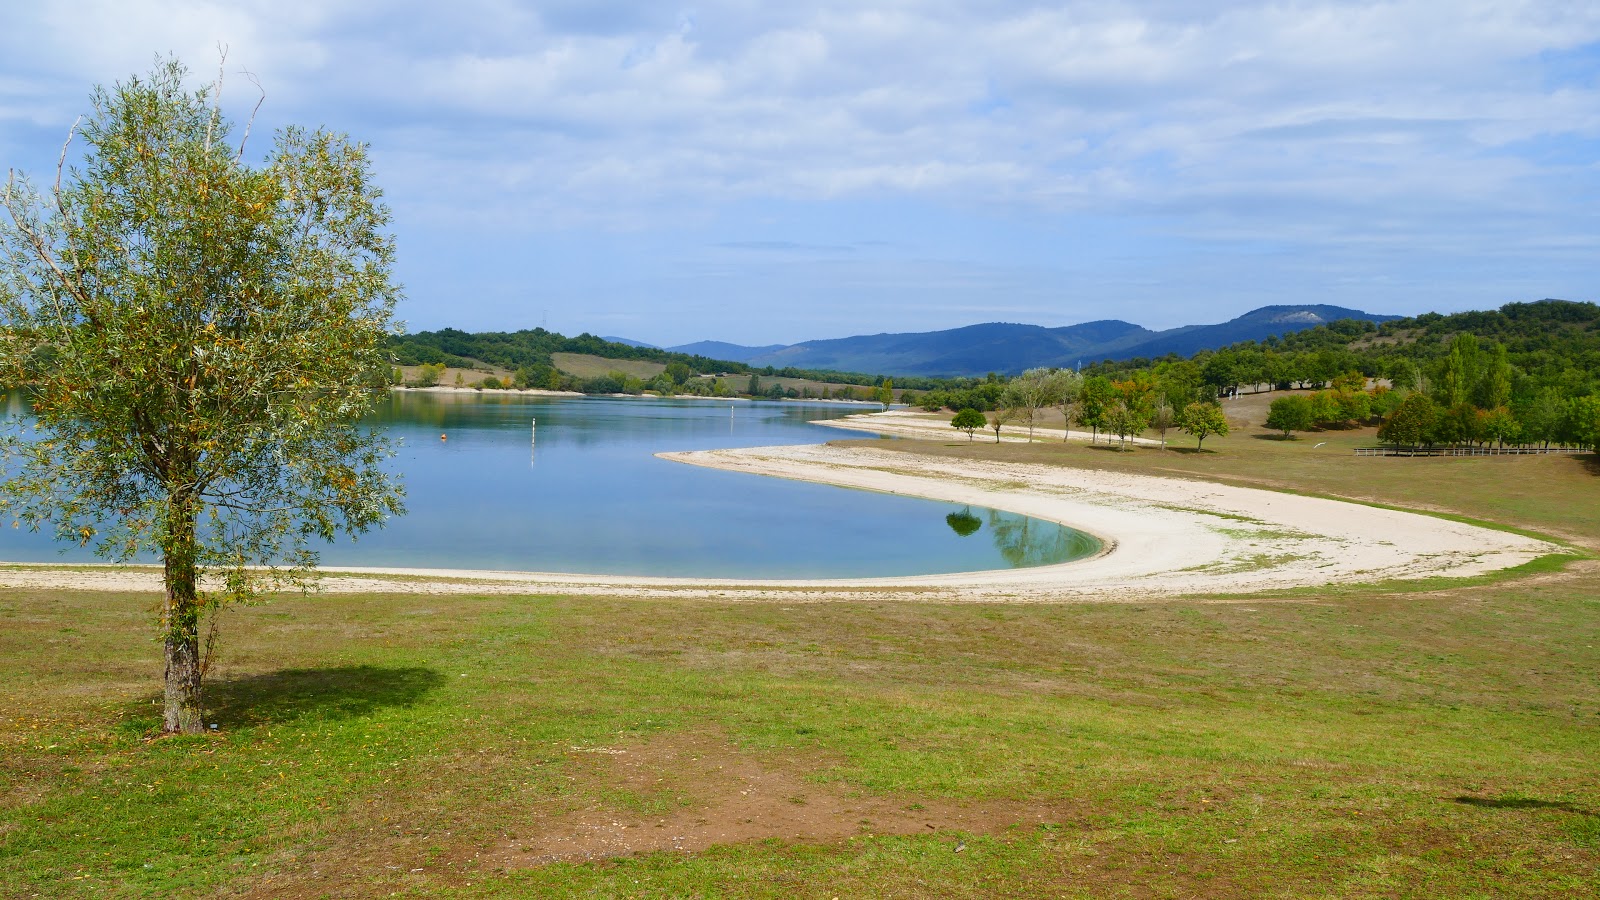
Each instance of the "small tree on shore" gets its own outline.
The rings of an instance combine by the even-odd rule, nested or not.
[[[1313,423],[1313,411],[1311,402],[1305,396],[1291,395],[1273,400],[1269,408],[1269,413],[1265,424],[1270,428],[1281,431],[1285,439],[1292,437],[1292,431],[1308,429]]]
[[[1157,398],[1151,415],[1150,426],[1159,432],[1160,439],[1160,449],[1164,451],[1167,439],[1167,433],[1174,425],[1176,421],[1176,412],[1163,394]]]
[[[966,433],[971,442],[976,430],[986,426],[986,419],[982,413],[972,408],[966,408],[957,412],[951,421],[951,426]]]
[[[1072,411],[1079,401],[1083,380],[1077,372],[1070,369],[1058,369],[1051,374],[1050,396],[1055,406],[1061,410],[1063,421],[1063,441],[1070,440],[1070,432],[1072,421]]]
[[[259,169],[244,164],[210,91],[187,92],[183,66],[171,60],[149,76],[93,92],[93,112],[78,131],[87,147],[80,169],[59,168],[53,189],[43,198],[14,175],[4,189],[0,245],[0,379],[29,387],[39,439],[12,433],[3,440],[11,471],[0,487],[0,504],[16,521],[123,561],[149,550],[162,559],[165,596],[159,612],[165,659],[165,732],[202,732],[201,686],[209,649],[201,646],[200,624],[227,602],[249,599],[271,584],[308,584],[317,558],[307,542],[370,529],[402,510],[398,488],[383,470],[388,444],[358,423],[374,401],[373,375],[388,370],[385,347],[398,290],[389,277],[394,248],[364,148],[337,135],[286,128]]]
[[[1214,435],[1225,435],[1229,433],[1229,427],[1223,410],[1219,405],[1212,403],[1195,402],[1187,405],[1181,413],[1177,424],[1179,428],[1197,439],[1197,450],[1203,448],[1204,438]]]
[[[1012,407],[1000,406],[989,413],[989,424],[995,433],[995,443],[1001,443],[1001,432],[1004,426],[1015,418],[1018,414],[1016,409]]]
[[[1077,409],[1076,423],[1081,426],[1086,426],[1092,428],[1091,443],[1096,442],[1099,430],[1105,427],[1107,415],[1116,397],[1116,391],[1110,380],[1102,376],[1094,376],[1083,381],[1080,388]]]

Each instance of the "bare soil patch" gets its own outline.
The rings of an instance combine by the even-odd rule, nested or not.
[[[558,861],[588,860],[661,851],[694,852],[718,845],[773,839],[808,842],[837,842],[858,835],[889,834],[996,833],[1016,824],[1055,821],[1066,811],[1059,806],[864,795],[814,777],[831,765],[827,760],[772,756],[741,750],[724,736],[704,732],[661,736],[645,743],[612,747],[575,747],[568,750],[579,778],[638,799],[645,810],[609,803],[541,820],[524,840],[512,841],[479,857],[506,870]]]

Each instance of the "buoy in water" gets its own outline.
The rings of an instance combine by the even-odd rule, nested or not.
[[[441,434],[440,436],[440,440],[443,441],[447,440],[447,435],[445,434]]]

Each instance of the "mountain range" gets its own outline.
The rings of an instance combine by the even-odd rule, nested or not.
[[[808,341],[791,345],[746,346],[716,341],[703,341],[666,348],[678,352],[745,363],[753,366],[942,377],[983,375],[992,372],[1008,375],[1039,366],[1072,367],[1091,361],[1162,357],[1170,353],[1185,356],[1247,340],[1260,340],[1347,318],[1379,322],[1401,318],[1327,305],[1279,305],[1259,308],[1221,324],[1183,326],[1156,332],[1121,320],[1102,320],[1055,328],[1014,323],[986,323],[939,331],[915,333],[887,333]],[[614,337],[607,340],[650,346]]]

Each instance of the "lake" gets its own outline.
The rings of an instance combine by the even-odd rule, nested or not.
[[[1057,563],[1092,554],[1099,548],[1094,538],[1053,523],[986,509],[686,465],[655,458],[658,452],[821,442],[847,435],[813,423],[864,411],[867,406],[823,403],[544,397],[510,394],[393,392],[381,404],[371,421],[389,432],[398,450],[392,465],[405,479],[408,514],[375,531],[320,548],[325,564],[728,578],[845,578],[957,572]],[[76,547],[63,554],[45,535],[0,528],[0,559],[12,561],[85,561],[93,557]]]

